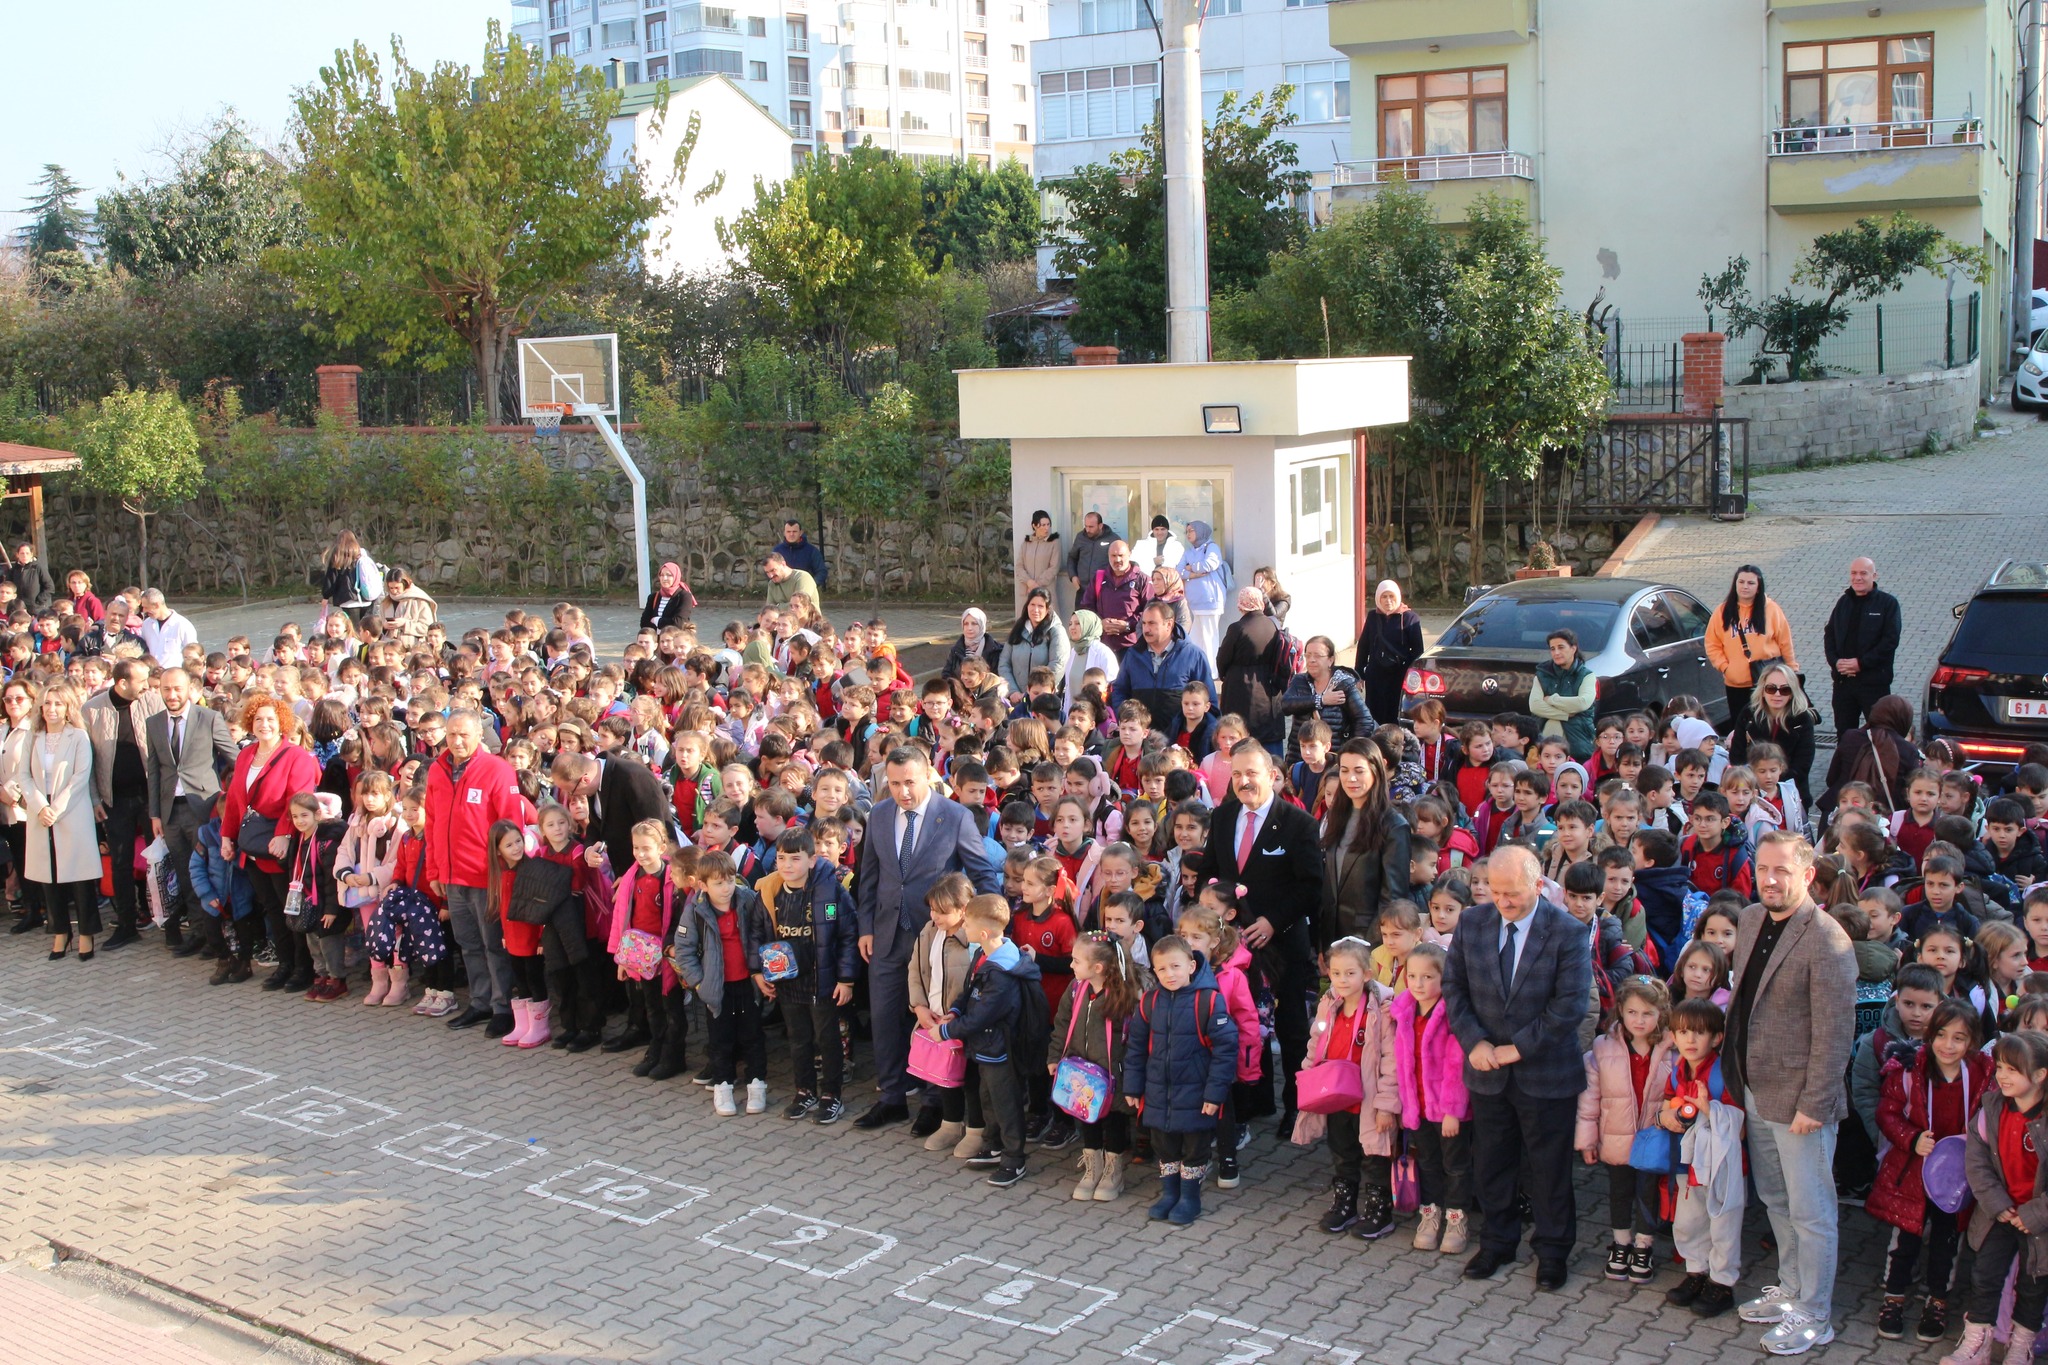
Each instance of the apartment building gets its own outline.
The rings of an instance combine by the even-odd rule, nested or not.
[[[776,182],[788,174],[795,144],[789,129],[752,99],[740,83],[725,75],[712,74],[625,85],[620,107],[610,122],[607,167],[635,166],[661,202],[642,247],[644,263],[656,275],[719,269],[729,258],[717,235],[718,223],[734,221],[754,204],[756,181]],[[676,159],[694,126],[695,137],[682,178],[676,177]]]
[[[966,159],[985,164],[1013,157],[1030,164],[1035,123],[1030,78],[1030,45],[1045,32],[1045,0],[729,0],[725,6],[667,0],[514,0],[516,37],[593,66],[620,61],[628,84],[719,73],[726,76],[794,133],[793,162],[869,142],[915,160]]]
[[[1625,319],[1705,322],[1698,282],[1737,255],[1748,257],[1757,295],[1780,290],[1813,238],[1870,215],[1905,210],[1988,254],[1992,272],[1976,313],[1988,392],[2005,351],[2016,165],[2017,0],[1578,0],[1341,0],[1326,7],[1330,43],[1350,61],[1351,155],[1334,167],[1337,204],[1373,194],[1396,175],[1427,190],[1444,222],[1458,223],[1484,191],[1526,203],[1575,307],[1601,296]],[[1919,275],[1885,306],[1928,311],[1979,286]],[[1935,361],[1945,348],[1937,331],[1911,343]],[[1731,367],[1754,347],[1730,346]]]

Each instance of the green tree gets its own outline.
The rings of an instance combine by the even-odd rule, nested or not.
[[[878,544],[884,522],[920,510],[925,503],[916,401],[910,391],[898,383],[883,384],[868,403],[828,419],[818,453],[818,476],[825,503],[853,519],[858,529],[863,529],[874,563],[874,600],[879,607],[884,586],[878,558],[872,552]]]
[[[189,412],[173,392],[122,389],[107,396],[81,427],[76,451],[82,459],[81,476],[86,485],[118,498],[124,510],[138,518],[140,584],[149,585],[148,519],[165,503],[188,499],[198,491],[204,472],[199,439]]]
[[[1041,235],[1039,192],[1028,170],[1013,157],[992,168],[964,162],[947,161],[930,164],[921,171],[923,218],[918,247],[927,267],[935,272],[949,263],[963,272],[978,272],[998,263],[1028,258],[1034,254]]]
[[[168,176],[122,187],[98,198],[96,215],[101,242],[109,263],[145,279],[179,275],[213,266],[253,262],[266,250],[295,242],[303,235],[303,213],[287,166],[257,144],[242,121],[230,111],[222,115],[205,133],[175,152]]]
[[[813,347],[850,378],[854,359],[865,348],[893,344],[900,310],[933,287],[917,243],[923,227],[923,188],[914,165],[865,144],[842,156],[815,159],[784,182],[757,185],[755,204],[719,231],[727,251],[745,256],[743,270],[756,289],[767,314],[792,339]]]
[[[36,192],[22,210],[28,221],[16,232],[16,243],[27,259],[37,291],[46,296],[63,296],[96,286],[100,274],[89,256],[94,236],[91,215],[81,206],[84,190],[61,165],[49,163],[36,183]]]
[[[387,359],[419,355],[430,365],[446,363],[458,340],[476,370],[493,421],[501,419],[499,376],[508,346],[542,310],[594,266],[634,248],[659,205],[636,168],[607,169],[608,124],[623,98],[596,73],[504,37],[494,21],[479,70],[446,62],[422,72],[393,43],[388,93],[381,63],[363,44],[341,53],[297,99],[294,131],[308,232],[304,241],[273,254],[310,304],[329,316],[341,341],[372,340]]]
[[[1165,348],[1164,157],[1157,122],[1148,127],[1138,147],[1111,155],[1108,162],[1083,167],[1055,186],[1071,208],[1054,226],[1064,235],[1055,257],[1058,270],[1074,278],[1078,310],[1069,331],[1082,344],[1115,344],[1142,354],[1157,354]],[[1210,290],[1214,296],[1248,288],[1265,275],[1271,256],[1296,244],[1305,229],[1292,201],[1309,187],[1310,177],[1297,166],[1297,148],[1278,134],[1296,119],[1286,108],[1292,89],[1282,86],[1239,103],[1227,94],[1216,118],[1205,131],[1204,150]]]
[[[1748,286],[1748,258],[1735,256],[1718,276],[1702,275],[1699,297],[1710,308],[1724,312],[1726,334],[1733,340],[1753,330],[1760,331],[1758,372],[1774,367],[1769,357],[1783,355],[1790,380],[1822,377],[1812,360],[1825,340],[1849,323],[1848,301],[1870,301],[1900,290],[1916,270],[1939,274],[1954,267],[1981,284],[1988,276],[1988,262],[1983,249],[1961,245],[1930,225],[1901,210],[1887,217],[1866,217],[1849,227],[1818,236],[1795,268],[1790,282],[1818,291],[1818,297],[1802,297],[1789,287],[1757,303]]]

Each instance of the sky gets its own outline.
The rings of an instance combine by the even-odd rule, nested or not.
[[[359,39],[383,55],[396,32],[415,66],[450,59],[475,66],[484,47],[488,20],[530,16],[504,0],[181,0],[102,0],[88,7],[10,0],[0,4],[0,38],[15,55],[0,91],[0,198],[0,228],[13,228],[46,162],[64,165],[92,196],[117,184],[117,172],[136,180],[162,170],[164,149],[231,106],[269,143],[283,141],[295,89],[312,81],[337,49]]]

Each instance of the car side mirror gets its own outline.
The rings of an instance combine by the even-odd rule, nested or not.
[[[1955,619],[1960,620],[1964,617],[1967,607],[1966,603],[1956,604],[1952,609],[1952,614]]]

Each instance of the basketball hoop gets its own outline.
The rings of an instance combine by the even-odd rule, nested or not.
[[[564,403],[535,402],[530,405],[536,436],[554,437],[559,435],[563,419],[571,410],[571,405]]]

